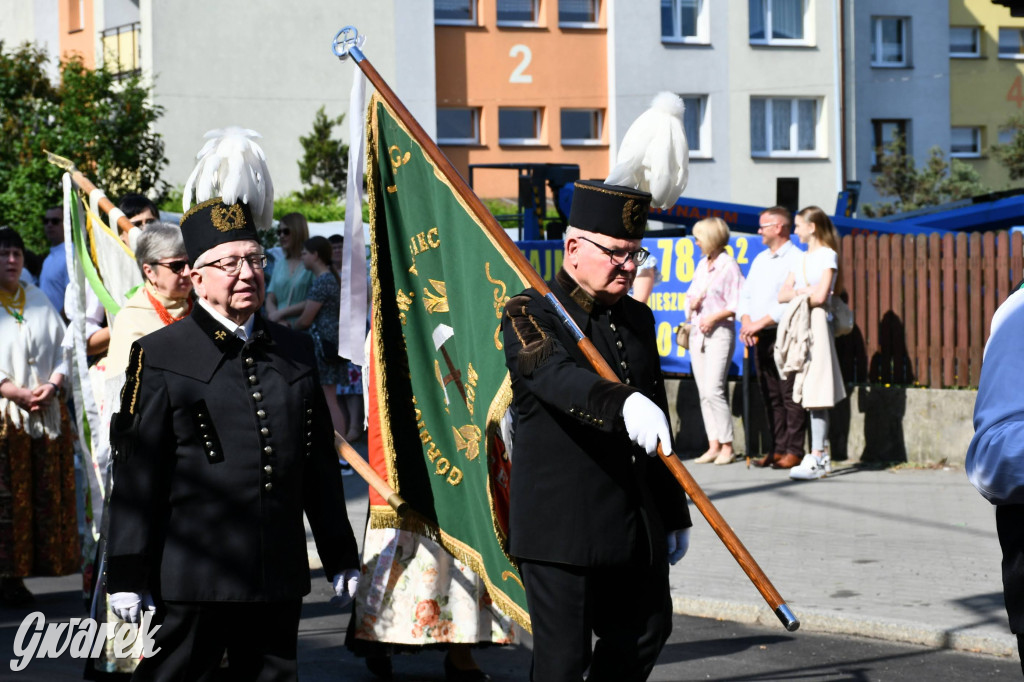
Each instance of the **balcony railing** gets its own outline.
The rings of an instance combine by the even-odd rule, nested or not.
[[[140,51],[139,44],[140,22],[132,23],[105,29],[101,32],[102,52],[102,61],[117,78],[123,78],[140,73]]]

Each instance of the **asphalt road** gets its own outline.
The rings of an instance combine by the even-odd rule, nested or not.
[[[817,680],[872,681],[1021,680],[1020,664],[1012,660],[866,639],[796,632],[677,615],[672,636],[650,680],[661,682],[692,680]],[[349,617],[328,605],[329,585],[318,572],[314,580],[314,591],[304,603],[300,634],[300,678],[306,682],[370,682],[376,678],[342,645]],[[0,651],[13,658],[16,633],[24,617],[32,611],[42,611],[49,622],[83,616],[79,576],[27,580],[38,599],[31,609],[0,609]],[[11,672],[7,659],[0,662],[0,679],[18,682],[52,682],[81,679],[83,663],[65,654],[57,659],[34,659],[23,672]],[[475,657],[495,682],[527,680],[531,653],[526,646],[480,650]],[[407,682],[443,681],[442,652],[430,651],[395,658],[395,679]]]

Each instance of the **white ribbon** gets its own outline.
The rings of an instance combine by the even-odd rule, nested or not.
[[[357,64],[353,63],[354,72],[349,104],[349,149],[343,255],[342,260],[338,354],[359,366],[365,365],[364,345],[366,330],[367,308],[367,263],[362,218],[362,184],[364,172],[365,125],[365,77]]]

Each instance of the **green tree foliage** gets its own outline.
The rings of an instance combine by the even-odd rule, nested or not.
[[[62,204],[61,171],[46,161],[45,149],[68,158],[114,200],[126,192],[161,193],[160,173],[167,162],[161,137],[153,131],[153,124],[163,111],[149,102],[150,92],[136,76],[119,80],[107,69],[88,70],[78,58],[61,63],[59,84],[50,83],[45,70],[50,59],[42,49],[27,43],[10,51],[0,41],[0,223],[16,228],[24,237],[29,249],[40,251],[48,247],[43,237],[41,217],[48,207]]]
[[[1024,114],[1017,114],[1002,126],[1002,130],[1011,132],[1014,136],[1009,143],[992,145],[991,150],[999,162],[1008,169],[1011,180],[1018,180],[1024,178]]]
[[[321,106],[314,117],[312,133],[299,138],[304,150],[303,158],[298,162],[301,182],[307,186],[300,194],[300,198],[304,201],[317,204],[335,204],[346,194],[348,153],[349,147],[341,141],[332,139],[333,127],[343,123],[344,113],[334,119],[326,117],[325,107]]]
[[[902,136],[897,135],[887,147],[879,162],[880,172],[871,182],[882,196],[896,197],[896,201],[861,206],[866,217],[878,217],[904,212],[988,193],[992,191],[981,182],[980,177],[973,167],[953,157],[948,164],[939,146],[933,147],[925,165],[918,169],[912,156],[906,155],[906,146]]]

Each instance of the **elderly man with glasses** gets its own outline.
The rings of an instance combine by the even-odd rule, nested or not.
[[[113,418],[114,477],[110,503],[106,582],[114,612],[126,620],[137,620],[153,596],[157,609],[152,650],[160,650],[141,661],[133,680],[199,679],[217,671],[226,650],[231,680],[295,679],[297,634],[302,597],[311,590],[303,514],[308,518],[325,573],[339,598],[351,597],[357,582],[358,550],[347,516],[329,412],[317,373],[311,338],[255,315],[264,300],[264,256],[248,204],[224,204],[220,197],[197,204],[182,217],[181,229],[196,302],[188,318],[143,337],[132,345],[119,413]],[[172,271],[178,263],[160,262]]]
[[[578,180],[564,240],[563,267],[549,284],[553,294],[618,375],[620,383],[603,379],[595,372],[551,303],[532,288],[508,300],[502,325],[516,418],[511,461],[510,553],[518,559],[534,631],[533,681],[580,680],[589,665],[591,680],[643,680],[649,675],[672,628],[668,568],[685,554],[691,523],[684,494],[656,454],[659,441],[667,453],[673,450],[652,311],[628,295],[638,267],[649,255],[641,246],[652,195],[628,187]]]

